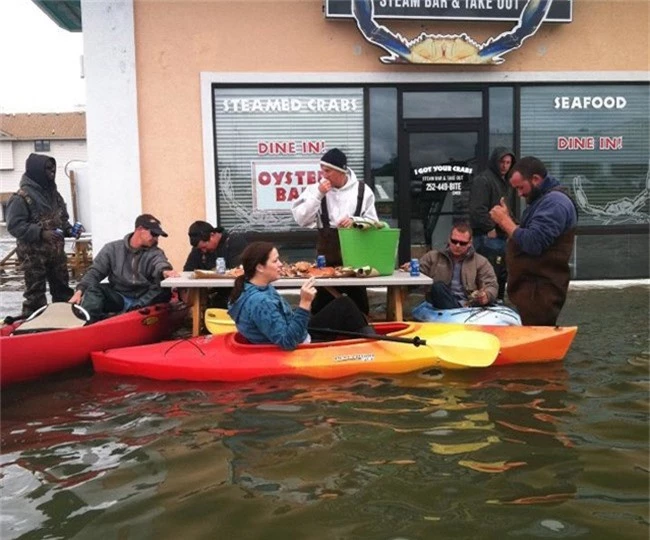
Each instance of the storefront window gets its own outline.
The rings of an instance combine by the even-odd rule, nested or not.
[[[379,219],[387,222],[392,226],[397,226],[397,186],[396,182],[398,166],[397,155],[397,90],[393,88],[369,88],[369,115],[370,157],[371,171],[374,181],[376,200],[376,208]]]
[[[349,167],[363,178],[364,137],[363,118],[363,90],[359,88],[214,88],[213,94],[214,100],[217,168],[217,197],[218,223],[228,229],[267,232],[276,232],[300,229],[295,222],[291,213],[292,204],[306,187],[317,182],[320,177],[319,157],[328,149],[338,147],[347,154]]]
[[[448,92],[441,91],[437,92],[403,92],[403,115],[405,119],[414,118],[474,118],[482,116],[482,91],[470,91]]]
[[[521,155],[534,155],[545,163],[549,171],[568,188],[579,209],[578,236],[576,240],[575,275],[578,279],[648,277],[648,226],[650,222],[650,205],[649,166],[650,160],[649,85],[631,85],[587,85],[523,87],[521,91]]]
[[[521,155],[533,155],[543,160],[551,173],[570,189],[579,207],[580,226],[650,224],[649,207],[648,172],[650,140],[649,135],[649,86],[619,85],[574,86],[551,86],[521,88]]]
[[[514,110],[513,87],[491,87],[489,90],[489,148],[504,147],[514,150]]]

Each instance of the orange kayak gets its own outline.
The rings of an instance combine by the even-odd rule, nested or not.
[[[564,357],[576,333],[577,328],[473,326],[470,331],[463,325],[409,322],[375,323],[375,330],[381,335],[405,339],[424,338],[428,345],[417,347],[412,344],[364,338],[349,339],[301,345],[294,351],[285,351],[273,345],[254,345],[245,342],[239,334],[233,332],[92,353],[91,357],[95,371],[120,375],[138,376],[162,380],[220,381],[240,381],[273,376],[302,376],[323,379],[338,378],[362,373],[393,374],[405,373],[435,367],[454,369],[478,366],[465,360],[475,346],[476,355],[489,355],[487,349],[494,348],[489,361],[481,365],[557,361]],[[491,338],[484,341],[480,336]]]

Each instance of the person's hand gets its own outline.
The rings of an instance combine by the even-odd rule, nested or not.
[[[497,234],[495,229],[491,229],[487,234],[487,237],[492,239],[497,238]]]
[[[467,305],[471,307],[476,306],[483,306],[489,303],[487,292],[481,289],[473,291],[470,295]]]
[[[331,190],[332,189],[332,185],[330,181],[326,179],[323,179],[319,184],[318,189],[320,193],[325,194]]]
[[[164,279],[166,279],[172,277],[180,277],[180,273],[172,269],[168,270],[164,270],[162,273]]]
[[[337,224],[337,228],[349,228],[353,225],[354,221],[352,218],[348,217],[343,217]]]
[[[299,307],[300,307],[309,311],[312,303],[317,291],[315,285],[315,278],[311,277],[304,282],[300,290],[300,298]]]
[[[482,306],[487,305],[489,302],[488,296],[486,291],[482,290],[479,290],[475,296],[475,299],[476,303]]]
[[[68,303],[75,304],[79,304],[81,301],[83,294],[81,290],[77,290],[73,295],[68,301]]]
[[[494,206],[489,212],[490,217],[496,224],[501,225],[509,218],[509,210],[505,202],[504,198],[501,198],[499,204]]]

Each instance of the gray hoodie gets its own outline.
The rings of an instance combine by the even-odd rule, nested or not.
[[[161,291],[160,283],[162,279],[162,272],[172,268],[163,251],[157,247],[133,249],[129,242],[133,233],[129,233],[121,240],[114,241],[105,245],[94,259],[92,265],[78,284],[77,289],[83,292],[90,287],[98,285],[103,279],[107,277],[112,288],[124,296],[135,298],[144,305],[157,296]]]

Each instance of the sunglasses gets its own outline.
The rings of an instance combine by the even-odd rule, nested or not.
[[[463,241],[450,238],[449,240],[452,244],[460,246],[466,246],[471,242],[467,241]]]

